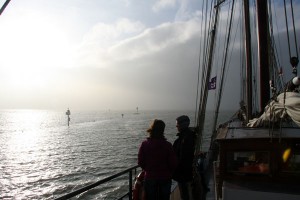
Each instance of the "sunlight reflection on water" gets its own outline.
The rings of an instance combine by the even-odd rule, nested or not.
[[[120,112],[72,112],[70,127],[68,127],[65,112],[26,110],[7,110],[5,111],[0,111],[0,146],[2,147],[0,153],[0,199],[52,199],[80,188],[86,184],[90,184],[116,173],[124,170],[129,167],[136,165],[138,148],[141,142],[146,136],[146,131],[152,119],[159,118],[165,121],[167,126],[165,134],[170,142],[174,141],[176,133],[175,120],[183,112],[150,111],[135,115],[131,112],[126,112],[123,119]],[[102,188],[95,188],[90,194],[102,193],[89,198],[100,199],[105,196],[118,194],[124,190],[124,180],[122,180],[107,187],[106,193]],[[183,113],[188,114],[192,117],[192,113]]]

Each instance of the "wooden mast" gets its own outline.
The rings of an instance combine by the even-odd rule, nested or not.
[[[262,112],[264,111],[264,107],[267,105],[270,98],[269,77],[269,48],[268,42],[269,44],[268,31],[268,21],[267,0],[256,0],[257,10],[257,15],[258,37],[258,55],[259,61],[260,83],[260,111]]]
[[[245,37],[246,57],[246,85],[247,85],[246,89],[247,109],[247,123],[252,117],[252,72],[252,63],[251,42],[250,19],[249,4],[249,0],[244,0],[244,15],[245,33]]]

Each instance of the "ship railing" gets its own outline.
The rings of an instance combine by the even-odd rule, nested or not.
[[[117,199],[120,200],[121,200],[125,198],[131,200],[132,200],[132,196],[133,180],[133,173],[135,178],[137,174],[137,169],[140,168],[137,164],[136,166],[132,167],[113,175],[98,181],[94,183],[77,190],[60,197],[55,199],[56,200],[63,200],[71,198],[81,194],[89,190],[106,183],[112,180],[125,174],[129,174],[128,181],[129,181],[128,188],[128,192],[119,198]]]

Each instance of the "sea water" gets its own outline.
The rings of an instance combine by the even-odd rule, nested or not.
[[[71,112],[69,127],[67,121],[67,117],[63,111],[34,110],[6,110],[0,112],[0,199],[54,199],[124,170],[137,164],[137,154],[140,144],[147,136],[146,130],[153,119],[162,119],[166,124],[165,136],[172,144],[176,138],[175,118],[183,114],[188,115],[191,119],[191,125],[194,124],[195,112],[191,111],[141,111],[137,114],[133,111],[84,111]],[[126,193],[128,181],[120,179],[113,184],[105,184],[77,197],[79,199],[115,199]],[[208,146],[209,134],[203,140]]]

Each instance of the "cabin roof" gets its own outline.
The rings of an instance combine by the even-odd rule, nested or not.
[[[297,197],[300,193],[299,188],[299,182],[298,184],[290,183],[284,183],[285,188],[284,186],[283,188],[283,183],[273,182],[256,181],[254,182],[249,181],[233,180],[225,180],[223,186],[227,188],[235,189],[235,191],[240,191],[244,190],[249,191],[254,191],[268,193],[272,193],[277,196],[280,195],[284,200],[284,196],[285,198],[287,194],[293,195],[297,195]]]
[[[218,129],[218,131],[217,140],[232,139],[255,139],[261,138],[259,139],[268,138],[283,138],[287,139],[298,138],[300,139],[300,128],[289,128],[273,129],[273,130],[269,128],[252,128],[232,127],[224,127],[226,128],[222,128]]]

